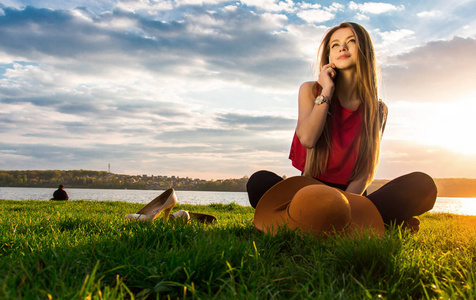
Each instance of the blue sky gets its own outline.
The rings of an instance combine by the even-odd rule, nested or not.
[[[301,83],[315,79],[315,60],[318,47],[324,33],[331,27],[345,21],[357,22],[368,30],[373,40],[381,72],[380,96],[389,107],[389,117],[384,138],[377,178],[391,178],[417,170],[426,172],[435,177],[476,177],[476,143],[471,133],[476,127],[476,86],[473,81],[476,74],[476,1],[394,1],[378,2],[245,0],[241,1],[199,0],[153,1],[0,1],[0,158],[0,169],[79,169],[106,170],[109,162],[113,173],[167,175],[208,179],[240,178],[260,169],[268,169],[287,176],[298,175],[287,158],[297,116],[297,92]]]

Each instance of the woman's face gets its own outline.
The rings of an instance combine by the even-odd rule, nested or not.
[[[357,43],[356,38],[353,32],[350,28],[340,28],[332,34],[330,39],[329,46],[330,50],[329,55],[329,59],[330,63],[334,63],[337,69],[344,69],[355,68],[357,60],[358,51],[357,50]]]

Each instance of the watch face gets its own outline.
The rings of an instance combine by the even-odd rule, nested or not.
[[[319,104],[318,105],[323,103],[326,102],[325,98],[321,95],[319,96],[315,99],[315,104]]]

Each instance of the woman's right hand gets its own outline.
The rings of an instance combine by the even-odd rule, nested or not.
[[[306,82],[302,84],[299,90],[299,108],[298,123],[296,129],[296,133],[301,143],[304,147],[309,149],[314,147],[322,132],[325,125],[329,108],[329,104],[319,105],[315,105],[316,91],[321,89],[316,81],[312,81],[310,82]],[[321,93],[331,99],[332,95],[332,92],[322,89]],[[324,75],[320,77],[323,78]]]
[[[334,80],[336,76],[335,64],[331,63],[323,66],[318,76],[318,81],[317,79],[318,84],[322,87],[322,93],[330,99],[331,98],[335,88],[334,81]]]

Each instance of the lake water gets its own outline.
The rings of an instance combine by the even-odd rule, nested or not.
[[[98,189],[77,189],[71,188],[67,190],[70,200],[112,201],[120,201],[146,204],[164,191],[152,190]],[[213,203],[220,203],[224,204],[235,203],[244,206],[249,206],[247,195],[245,192],[219,192],[197,191],[175,191],[180,204],[198,204],[205,205]],[[438,197],[432,212],[446,212],[463,215],[472,215],[476,216],[476,198],[460,198]],[[50,188],[28,188],[0,187],[0,199],[15,200],[49,200],[55,190]]]

